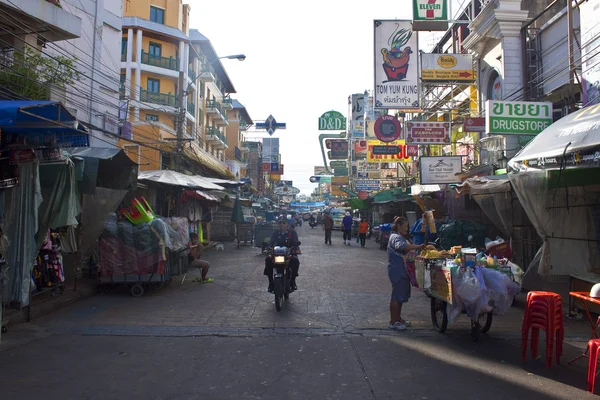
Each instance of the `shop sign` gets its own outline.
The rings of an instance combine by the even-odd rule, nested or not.
[[[334,186],[339,186],[348,185],[349,183],[349,179],[346,175],[346,177],[333,177],[332,180],[331,184]]]
[[[552,103],[547,102],[507,101],[488,100],[486,103],[486,133],[491,134],[516,135],[536,135],[552,124]]]
[[[391,142],[398,139],[401,133],[401,127],[399,122],[395,116],[389,115],[385,115],[377,118],[375,122],[374,129],[375,136],[382,142]]]
[[[448,29],[448,0],[413,0],[413,30],[440,31],[444,31]]]
[[[274,189],[274,194],[279,195],[296,195],[300,193],[300,191],[298,188],[285,186],[279,186]]]
[[[458,156],[443,156],[439,157],[421,157],[419,161],[420,167],[420,171],[421,185],[432,184],[445,184],[460,183],[461,179],[456,175],[462,173],[462,157]]]
[[[351,127],[351,138],[364,138],[365,134],[364,128],[364,124],[365,94],[352,94],[350,99],[350,103]]]
[[[406,123],[406,142],[412,144],[450,144],[450,123],[446,122],[432,122],[410,121]]]
[[[469,117],[464,120],[463,127],[463,131],[466,132],[485,132],[485,118],[483,117]]]
[[[421,79],[424,81],[444,81],[471,82],[475,80],[475,72],[473,68],[473,60],[472,55],[462,54],[437,54],[423,53],[421,56]]]
[[[335,168],[334,171],[334,176],[348,176],[349,174],[349,169],[347,168]]]
[[[367,161],[371,163],[390,162],[407,162],[411,161],[412,154],[418,154],[418,146],[407,146],[403,140],[398,140],[393,142],[385,143],[378,140],[369,140],[367,143],[368,150],[367,151]],[[392,150],[382,150],[383,147],[388,147]]]
[[[346,119],[340,112],[334,111],[330,111],[323,114],[319,119],[319,130],[346,130]]]
[[[288,195],[290,196],[285,195],[287,196],[282,196],[280,199],[281,202],[286,203],[290,203],[294,201],[294,196]]]
[[[522,147],[526,146],[529,142],[535,138],[535,136],[533,135],[519,135],[518,138],[518,144],[521,148]]]
[[[368,179],[369,177],[369,173],[367,172],[357,172],[357,178],[364,179]]]
[[[420,110],[421,105],[420,100],[421,96],[418,66],[418,42],[417,35],[413,34],[412,21],[394,20],[374,20],[374,86],[375,90],[374,99],[376,108],[391,109],[408,112]]]
[[[348,152],[349,144],[348,140],[344,139],[327,139],[326,142],[326,147],[330,149],[329,155],[329,159],[333,160],[338,159],[344,159],[344,160],[348,158]]]
[[[381,166],[377,163],[371,163],[367,161],[358,161],[357,167],[357,171],[360,172],[375,172],[379,171],[380,167]]]
[[[347,168],[347,162],[344,160],[340,160],[342,161],[330,161],[330,167],[335,169],[336,168]]]
[[[356,190],[361,191],[375,191],[380,190],[380,180],[356,180],[355,182],[355,186]]]
[[[119,127],[118,120],[108,115],[104,115],[104,130],[111,133],[115,135],[119,135]]]
[[[281,180],[278,184],[278,186],[293,186],[293,181],[289,180]]]
[[[266,162],[262,164],[263,173],[264,172],[270,172],[271,168],[271,164],[270,162],[268,163]]]
[[[331,183],[331,176],[311,176],[309,180],[310,180],[311,183]]]

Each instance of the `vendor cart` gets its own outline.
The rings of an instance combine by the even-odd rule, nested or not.
[[[139,297],[143,296],[147,288],[161,288],[170,283],[172,280],[170,268],[170,263],[165,262],[161,262],[155,266],[154,272],[138,274],[134,273],[117,275],[103,276],[99,276],[98,281],[101,291],[106,292],[110,291],[115,286],[128,286],[130,292],[133,297]]]
[[[248,244],[252,245],[253,241],[254,231],[254,222],[245,222],[241,223],[236,223],[236,231],[237,247],[239,248],[241,241],[244,245]]]
[[[429,277],[430,285],[429,289],[431,297],[431,316],[434,329],[441,333],[445,332],[447,328],[449,320],[448,315],[448,305],[452,305],[456,298],[455,289],[453,286],[453,278],[460,267],[452,266],[446,266],[446,259],[435,259],[427,263],[427,268],[429,271]],[[477,314],[476,319],[471,319],[471,335],[474,340],[478,340],[481,333],[487,333],[491,328],[493,317],[493,311]]]

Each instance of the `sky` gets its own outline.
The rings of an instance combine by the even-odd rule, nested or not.
[[[209,39],[219,56],[244,53],[247,57],[244,61],[224,59],[222,63],[238,93],[231,95],[244,105],[255,123],[264,121],[271,113],[278,122],[286,122],[286,130],[277,130],[273,137],[279,137],[284,171],[282,179],[292,180],[301,193],[310,195],[316,185],[309,182],[314,165],[324,165],[318,138],[319,133],[333,133],[318,130],[318,118],[327,111],[336,110],[348,116],[348,96],[354,93],[362,93],[373,88],[373,19],[412,19],[412,0],[361,0],[306,0],[300,3],[278,0],[235,0],[221,1],[187,0],[191,7],[191,28],[196,28]],[[433,34],[425,32],[419,36],[421,48],[436,43]],[[266,133],[250,129],[247,138],[269,137]]]

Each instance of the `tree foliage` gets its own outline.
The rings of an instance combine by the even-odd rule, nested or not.
[[[14,56],[12,66],[7,66],[0,70],[0,85],[28,99],[37,100],[48,100],[50,96],[50,92],[52,87],[64,88],[80,80],[80,74],[75,67],[76,57],[70,58],[62,56],[49,57],[26,46],[25,52],[20,53],[14,52]]]

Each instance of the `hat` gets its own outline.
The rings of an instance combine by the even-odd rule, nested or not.
[[[590,297],[599,298],[600,298],[600,283],[597,283],[591,288],[590,293]]]
[[[346,211],[345,215],[348,216],[350,216],[350,212],[348,211]]]

